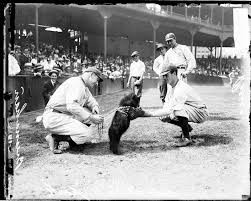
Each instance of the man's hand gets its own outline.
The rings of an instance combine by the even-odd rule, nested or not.
[[[98,124],[103,122],[104,121],[104,117],[100,115],[96,114],[97,115],[91,114],[93,115],[90,115],[89,119],[91,119],[89,120],[95,124]]]
[[[98,106],[94,106],[92,110],[92,114],[99,114],[99,107]]]
[[[130,85],[130,84],[128,81],[127,86],[128,89]]]
[[[140,80],[136,80],[134,83],[136,85],[138,85],[142,82]]]

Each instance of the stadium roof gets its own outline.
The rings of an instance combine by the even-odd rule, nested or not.
[[[194,37],[194,45],[199,46],[220,46],[220,40],[219,36],[221,32],[221,28],[217,27],[212,27],[205,25],[188,21],[178,16],[176,17],[168,17],[147,12],[141,11],[137,9],[128,8],[124,5],[99,6],[87,5],[82,6],[80,5],[67,5],[45,4],[40,4],[39,11],[39,24],[43,25],[59,27],[66,30],[70,29],[79,30],[82,32],[86,32],[90,34],[100,35],[104,35],[104,20],[99,11],[101,6],[113,14],[108,20],[107,27],[107,35],[112,36],[125,37],[131,40],[145,41],[153,40],[153,29],[150,21],[152,20],[160,22],[160,25],[156,32],[156,42],[164,42],[164,37],[167,32],[174,32],[177,37],[177,41],[182,44],[191,45],[191,35],[189,31],[190,27],[199,28],[199,30]],[[35,12],[34,5],[30,4],[17,4],[16,9],[15,24],[17,26],[21,24],[27,24],[31,23],[35,24]],[[228,30],[229,37],[227,37],[222,46],[228,47],[233,46],[233,31],[231,27]]]

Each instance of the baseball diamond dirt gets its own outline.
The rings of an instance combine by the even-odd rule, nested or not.
[[[44,138],[47,133],[43,127],[42,123],[35,123],[36,117],[42,114],[42,110],[23,114],[19,117],[20,129],[20,156],[24,156],[24,162],[15,173],[14,182],[14,188],[11,193],[14,199],[119,199],[230,199],[241,199],[246,195],[250,195],[249,166],[249,154],[250,143],[248,118],[240,114],[240,101],[238,95],[232,93],[229,86],[193,86],[202,97],[209,109],[210,116],[208,120],[202,124],[190,124],[193,128],[191,135],[195,142],[192,146],[178,148],[173,145],[180,135],[181,129],[173,125],[161,122],[158,118],[139,118],[132,121],[130,127],[122,137],[121,144],[123,155],[118,156],[111,153],[109,149],[108,134],[107,130],[120,99],[128,90],[96,98],[101,105],[101,111],[105,118],[103,135],[100,143],[83,145],[59,155],[52,154]],[[159,98],[159,91],[155,88],[143,90],[141,105],[143,109],[150,110],[160,108],[162,104]],[[9,127],[9,132],[15,132],[15,121],[11,121]]]

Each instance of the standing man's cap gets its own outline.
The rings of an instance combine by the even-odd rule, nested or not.
[[[160,50],[160,48],[164,48],[162,47],[167,48],[167,46],[163,44],[159,43],[161,44],[157,44],[156,50]]]
[[[131,55],[131,57],[133,57],[137,55],[138,57],[139,53],[138,51],[134,51]]]
[[[93,67],[89,67],[83,71],[83,73],[86,72],[93,72],[94,73],[99,77],[100,81],[101,82],[102,82],[104,78],[101,72],[101,70],[100,72],[97,68]]]
[[[160,75],[164,75],[168,73],[169,71],[173,70],[177,70],[177,67],[172,65],[170,66],[166,66],[164,65],[160,74]]]
[[[176,39],[176,37],[174,33],[168,33],[167,35],[166,33],[165,40],[166,41],[170,41],[168,40]]]

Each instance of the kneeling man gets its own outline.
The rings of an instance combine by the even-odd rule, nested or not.
[[[169,91],[166,98],[167,100],[161,110],[151,112],[147,112],[149,117],[161,117],[160,119],[164,122],[169,122],[182,128],[183,138],[178,146],[185,146],[191,144],[191,139],[189,133],[193,129],[187,122],[201,123],[205,121],[208,117],[208,113],[206,105],[204,104],[199,96],[193,88],[183,81],[178,79],[177,74],[177,66],[165,66],[161,74],[168,84],[170,84],[172,88]]]
[[[83,144],[87,142],[92,142],[97,139],[95,139],[96,131],[91,124],[97,124],[102,123],[104,119],[99,113],[99,106],[97,102],[92,95],[89,89],[91,87],[93,87],[98,84],[98,82],[103,80],[103,76],[99,70],[93,67],[90,67],[85,70],[81,76],[76,77],[72,77],[63,82],[57,89],[51,97],[45,109],[43,116],[43,122],[45,129],[52,134],[47,135],[46,139],[49,144],[50,149],[53,153],[57,154],[62,152],[58,147],[60,141],[68,141],[71,146],[77,144]]]

